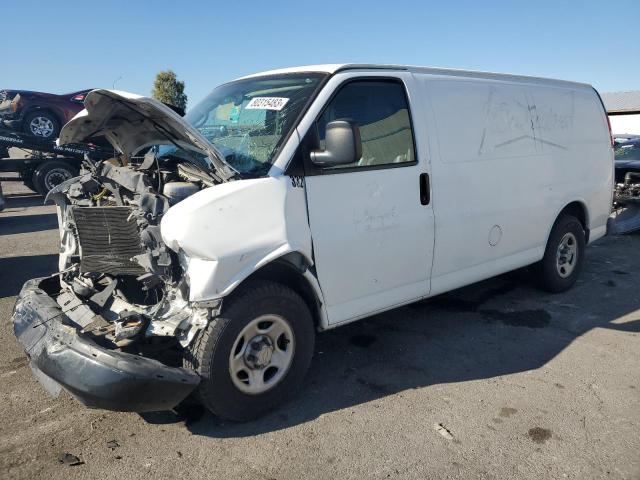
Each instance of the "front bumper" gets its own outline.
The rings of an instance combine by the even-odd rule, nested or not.
[[[15,335],[26,351],[35,375],[50,393],[53,387],[63,387],[87,407],[121,411],[133,411],[138,412],[167,410],[174,407],[188,396],[199,384],[200,376],[183,369],[169,367],[156,360],[101,347],[88,338],[81,335],[73,326],[58,304],[41,286],[43,279],[32,279],[24,285],[14,307],[13,320]]]
[[[19,130],[21,126],[21,120],[9,119],[5,117],[5,118],[0,121],[1,125],[5,128],[7,128],[15,130]]]

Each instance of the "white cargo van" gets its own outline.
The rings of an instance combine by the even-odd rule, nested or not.
[[[311,361],[315,333],[534,263],[540,286],[555,293],[573,286],[585,259],[585,245],[605,235],[611,202],[613,178],[613,151],[605,111],[596,91],[590,85],[521,76],[401,66],[367,65],[326,65],[279,70],[246,77],[218,87],[183,119],[157,101],[123,92],[96,90],[88,94],[83,111],[62,129],[61,143],[77,142],[104,135],[120,154],[110,161],[88,165],[86,173],[55,188],[48,198],[57,202],[61,237],[60,273],[25,284],[14,313],[15,333],[26,349],[39,379],[54,393],[63,387],[89,407],[140,411],[172,408],[197,388],[203,405],[222,417],[241,420],[257,416],[288,398],[300,383]],[[184,364],[167,362],[162,352],[178,353]],[[134,158],[137,152],[155,146],[142,158]]]

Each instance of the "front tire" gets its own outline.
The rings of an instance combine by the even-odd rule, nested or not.
[[[219,417],[236,421],[246,421],[257,417],[290,399],[301,384],[310,364],[313,353],[315,332],[312,316],[305,302],[296,292],[285,286],[271,281],[257,280],[249,283],[229,298],[221,315],[211,321],[208,327],[200,333],[185,353],[185,366],[199,374],[201,379],[197,394],[204,406]]]
[[[542,261],[537,266],[537,278],[540,288],[549,292],[556,293],[563,292],[571,288],[575,283],[582,269],[585,256],[585,231],[580,221],[574,216],[566,214],[558,218],[551,232]]]

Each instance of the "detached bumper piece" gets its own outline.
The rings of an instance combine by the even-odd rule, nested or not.
[[[108,410],[141,412],[167,410],[174,407],[188,396],[197,386],[200,380],[199,376],[180,368],[169,367],[156,360],[101,347],[81,334],[73,327],[57,302],[41,288],[41,283],[53,281],[49,279],[32,279],[24,285],[15,305],[13,319],[15,335],[26,351],[35,375],[50,393],[57,384],[65,389],[86,406]]]

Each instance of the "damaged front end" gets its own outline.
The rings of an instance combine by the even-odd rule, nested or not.
[[[15,331],[45,386],[60,384],[88,406],[110,409],[143,411],[171,408],[184,399],[198,384],[199,377],[181,368],[182,351],[217,312],[216,305],[197,307],[189,303],[187,278],[182,270],[179,255],[165,246],[160,235],[159,222],[169,207],[214,181],[205,182],[185,165],[165,165],[150,172],[141,167],[122,166],[105,162],[92,166],[92,171],[62,184],[51,192],[48,198],[57,204],[61,243],[59,266],[61,271],[52,277],[28,282],[19,296],[14,313]]]
[[[608,230],[608,234],[626,234],[640,230],[640,171],[628,170],[616,175],[625,175],[614,187],[613,206],[613,212],[609,219]]]
[[[170,366],[153,358],[106,345],[103,336],[96,335],[101,327],[84,328],[67,316],[70,307],[63,308],[55,300],[63,289],[56,277],[31,280],[25,284],[16,303],[14,314],[14,328],[16,336],[27,352],[33,372],[48,392],[56,397],[63,387],[82,403],[89,407],[121,411],[158,411],[172,408],[185,399],[199,385],[200,377],[184,369]]]
[[[61,290],[57,302],[65,309],[70,308],[68,315],[81,326],[98,332],[117,347],[123,347],[150,337],[175,337],[182,346],[186,346],[215,313],[215,305],[204,308],[195,307],[188,302],[188,279],[184,274],[178,254],[166,247],[160,234],[160,221],[169,208],[188,196],[213,183],[213,179],[205,180],[184,164],[164,165],[151,171],[143,167],[118,166],[105,162],[96,165],[92,171],[53,190],[48,197],[57,204],[60,225],[61,247],[59,265]]]
[[[57,205],[60,234],[59,273],[47,278],[31,280],[25,284],[17,300],[13,316],[15,334],[29,356],[34,373],[49,392],[54,394],[63,387],[87,406],[121,411],[152,411],[172,408],[186,398],[199,384],[200,377],[182,367],[183,350],[219,311],[220,302],[189,303],[189,285],[181,253],[168,249],[160,234],[160,222],[169,208],[202,189],[226,181],[229,173],[173,158],[158,158],[155,147],[137,163],[132,161],[132,150],[111,140],[123,154],[116,158],[98,163],[87,162],[81,176],[64,182],[50,192],[47,199]],[[110,102],[112,111],[124,105],[130,129],[158,128],[157,112],[143,109],[130,113],[130,107],[119,100]],[[177,118],[171,117],[160,130],[172,143],[183,140],[169,130],[179,128]],[[118,137],[116,129],[107,130],[103,124],[100,134]],[[82,128],[93,119],[90,114],[78,124]],[[161,143],[151,135],[150,143]]]
[[[27,352],[39,379],[52,391],[56,384],[61,385],[88,406],[110,409],[143,411],[171,408],[184,399],[198,384],[200,377],[181,368],[182,351],[217,312],[216,305],[197,307],[189,303],[187,278],[182,269],[179,255],[165,246],[160,235],[160,221],[170,207],[189,195],[212,183],[213,179],[204,180],[183,164],[166,164],[148,171],[144,166],[114,165],[114,161],[92,165],[90,171],[55,188],[47,197],[57,204],[61,243],[59,264],[60,272],[52,277],[28,282],[19,296],[14,313],[15,333]]]

